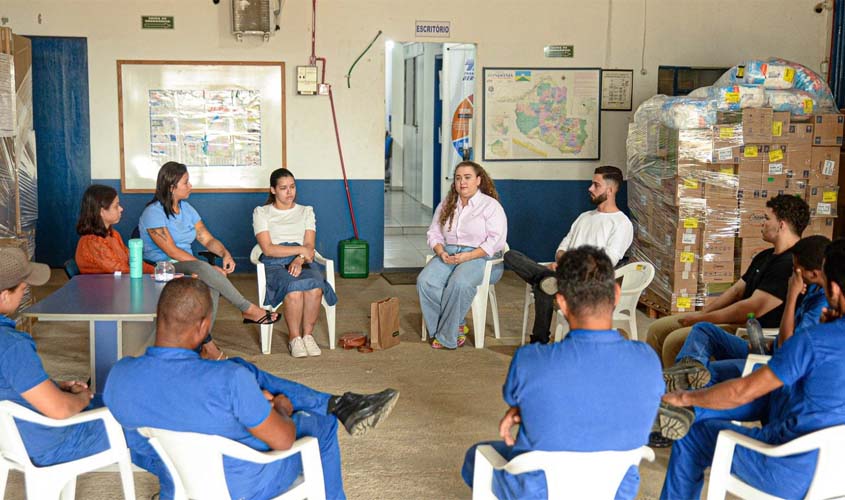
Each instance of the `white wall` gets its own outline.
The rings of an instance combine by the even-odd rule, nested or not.
[[[355,68],[349,90],[343,75],[379,29],[386,39],[404,41],[477,43],[478,81],[476,95],[480,95],[483,66],[599,66],[635,69],[635,106],[656,91],[657,65],[730,66],[748,57],[781,56],[818,70],[825,57],[829,12],[814,14],[815,0],[526,0],[429,0],[422,2],[379,0],[321,0],[318,4],[317,53],[328,58],[327,80],[333,84],[344,152],[350,177],[360,179],[383,179],[384,43],[377,42]],[[17,33],[50,36],[79,36],[88,37],[90,98],[92,178],[119,178],[116,78],[116,59],[205,60],[284,60],[287,64],[287,165],[302,179],[338,178],[340,172],[327,98],[295,96],[293,82],[294,66],[307,63],[310,50],[310,1],[287,0],[281,21],[282,29],[268,44],[252,39],[239,44],[229,33],[231,5],[225,0],[215,7],[210,0],[3,0],[0,11]],[[493,178],[558,179],[587,179],[597,163],[593,162],[488,164]],[[602,114],[602,163],[624,165],[626,125],[631,113],[618,112]],[[415,39],[414,20],[451,20],[451,39]],[[175,15],[175,31],[140,30],[140,15]],[[542,57],[545,44],[575,44],[575,58],[554,60]],[[647,25],[644,60],[645,76],[639,75],[644,19]],[[481,120],[476,120],[476,138],[480,138]],[[42,25],[35,22],[37,13],[42,13]],[[644,18],[644,1],[649,10]]]

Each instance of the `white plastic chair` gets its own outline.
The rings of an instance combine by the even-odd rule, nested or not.
[[[845,467],[845,425],[837,425],[808,434],[781,445],[770,445],[728,429],[720,431],[718,437],[710,473],[707,500],[723,500],[728,492],[745,499],[763,499],[768,500],[777,498],[749,485],[731,473],[731,466],[736,445],[772,457],[784,457],[819,449],[816,467],[806,499],[818,499],[839,498],[845,495],[845,483],[842,479],[842,472]]]
[[[135,492],[130,455],[121,428],[106,407],[87,411],[66,419],[59,420],[48,418],[11,401],[0,401],[0,497],[5,490],[9,470],[20,470],[25,475],[26,498],[39,500],[50,499],[74,500],[77,477],[81,474],[98,470],[114,464],[118,464],[125,500],[135,500]],[[103,421],[110,447],[96,454],[73,461],[49,466],[37,466],[32,463],[24,445],[14,419],[22,420],[49,427],[64,427],[97,420]]]
[[[624,451],[576,452],[562,452],[534,451],[521,454],[508,462],[490,445],[481,445],[476,448],[472,500],[496,500],[492,488],[493,470],[504,470],[513,475],[542,469],[545,473],[549,498],[559,499],[564,498],[598,500],[615,498],[617,490],[629,468],[638,465],[642,459],[654,461],[654,452],[647,447]]]
[[[471,307],[473,322],[473,331],[476,348],[483,348],[485,337],[487,305],[487,298],[489,297],[491,308],[491,313],[493,321],[494,333],[496,339],[500,339],[500,330],[497,299],[494,285],[490,283],[490,279],[493,266],[503,262],[503,257],[491,259],[486,261],[484,272],[481,283],[477,288]],[[424,318],[422,318],[421,340],[426,342],[427,336],[427,330]],[[426,258],[426,266],[434,256],[429,254]],[[510,249],[506,243],[502,255]]]
[[[317,438],[304,437],[297,440],[289,450],[260,452],[245,445],[221,436],[175,431],[146,427],[140,427],[137,432],[146,437],[164,463],[173,480],[175,488],[175,500],[201,499],[206,500],[229,500],[230,496],[225,477],[223,463],[224,456],[259,464],[265,464],[281,460],[299,453],[301,457],[303,473],[286,492],[273,500],[292,500],[297,499],[322,500],[326,499],[322,466]]]
[[[262,255],[261,246],[256,244],[251,251],[250,260],[257,268],[258,303],[265,309],[272,312],[277,310],[282,306],[282,302],[274,306],[263,306],[266,293],[266,277],[264,264],[259,260]],[[328,331],[330,349],[335,349],[336,305],[332,306],[328,305],[324,295],[322,301],[322,305],[325,311]],[[333,260],[325,258],[315,251],[314,261],[324,266],[326,275],[326,280],[336,292],[334,269],[334,264]],[[262,354],[270,354],[272,341],[273,324],[260,325]]]
[[[653,280],[655,272],[653,265],[647,262],[632,262],[616,270],[615,277],[622,280],[620,299],[613,312],[613,323],[623,322],[631,340],[639,340],[636,317],[637,305],[641,295]],[[558,310],[556,316],[555,341],[560,342],[564,337],[563,333],[566,322],[562,312]]]

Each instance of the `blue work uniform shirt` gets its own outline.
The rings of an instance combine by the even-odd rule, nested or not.
[[[67,462],[100,452],[108,448],[108,441],[102,421],[95,421],[63,427],[49,427],[24,421],[16,420],[17,426],[30,459],[36,466],[44,466]],[[23,398],[22,394],[49,379],[37,354],[35,342],[29,334],[16,330],[16,323],[5,315],[0,315],[0,400],[9,400],[37,413],[41,413]]]
[[[515,454],[536,450],[581,452],[636,449],[647,443],[661,397],[665,390],[660,363],[654,351],[645,343],[626,340],[615,330],[572,330],[562,342],[548,345],[534,344],[520,347],[514,355],[503,390],[504,400],[508,405],[519,408],[522,422],[513,450]],[[535,498],[538,489],[544,489],[543,479],[537,476],[532,480],[497,471],[494,480],[494,489],[510,498]],[[620,488],[617,498],[633,498],[636,494],[640,475],[634,466]]]
[[[157,475],[162,485],[162,498],[169,498],[173,493],[171,480],[157,454],[145,438],[136,432],[138,427],[150,427],[223,436],[260,451],[269,451],[267,444],[252,435],[248,430],[259,425],[269,416],[271,409],[254,376],[248,369],[234,362],[203,360],[196,352],[185,349],[153,346],[141,357],[125,357],[115,364],[106,383],[104,399],[117,421],[124,427],[133,461]],[[264,465],[223,457],[224,472],[231,497],[235,499],[261,499],[279,495],[289,487],[301,472],[301,462],[298,456]]]
[[[160,228],[167,228],[176,246],[189,254],[193,254],[191,245],[196,238],[196,223],[202,220],[197,211],[186,201],[181,201],[179,205],[180,209],[179,213],[168,217],[165,212],[161,203],[157,201],[145,207],[140,218],[139,225],[139,233],[144,245],[143,254],[144,259],[151,262],[168,261],[172,259],[154,243],[148,232],[149,229]]]

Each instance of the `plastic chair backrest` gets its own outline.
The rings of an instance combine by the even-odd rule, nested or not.
[[[617,279],[622,279],[620,300],[614,312],[629,311],[632,315],[636,310],[637,304],[643,290],[648,287],[654,278],[655,272],[653,265],[647,262],[633,262],[622,267],[616,270],[615,275]]]
[[[32,411],[11,401],[7,400],[0,402],[0,457],[4,460],[11,461],[22,467],[33,467],[31,462],[14,419],[15,415],[21,418],[35,420],[41,416]]]
[[[654,456],[650,449],[637,448],[632,450],[622,451],[578,452],[559,452],[535,451],[522,454],[511,460],[503,469],[510,473],[515,474],[542,469],[545,473],[549,498],[614,498],[623,478],[631,466],[637,466],[644,456]]]
[[[820,445],[815,473],[806,498],[815,499],[840,498],[845,495],[845,482],[841,478],[843,469],[845,469],[845,425],[839,425],[814,432]]]

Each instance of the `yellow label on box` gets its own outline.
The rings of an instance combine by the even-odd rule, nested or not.
[[[789,82],[793,82],[795,74],[795,70],[792,68],[786,67],[784,73],[784,81]]]
[[[692,252],[681,252],[680,255],[680,262],[685,263],[694,263],[695,259],[695,254]]]
[[[805,114],[811,114],[813,111],[813,103],[812,99],[805,99],[803,103],[803,109]]]
[[[694,217],[689,217],[684,219],[683,226],[686,229],[694,229],[698,228],[698,219]]]
[[[734,134],[733,128],[729,127],[723,127],[719,129],[719,135],[720,139],[726,139],[731,138],[735,135]]]
[[[756,146],[746,146],[744,150],[744,157],[749,158],[754,158],[758,157],[758,153],[757,148]]]
[[[823,194],[823,202],[824,202],[828,203],[837,201],[837,192],[835,191],[824,191]]]
[[[769,161],[772,162],[776,162],[782,160],[784,157],[783,151],[781,149],[777,148],[778,149],[774,149],[769,152]]]
[[[783,134],[783,122],[781,121],[773,121],[772,126],[772,136],[777,137],[781,137]]]
[[[699,185],[699,184],[698,180],[685,178],[683,181],[683,184],[684,188],[689,189],[698,189]]]
[[[740,102],[740,96],[739,92],[725,92],[725,102],[731,104]]]
[[[738,66],[737,69],[736,77],[738,78],[742,78],[744,75],[744,66]]]
[[[733,175],[734,173],[733,167],[720,167],[720,173],[723,174],[728,174]]]
[[[676,300],[676,305],[678,309],[689,309],[691,308],[692,302],[691,298],[687,297],[678,297]]]

